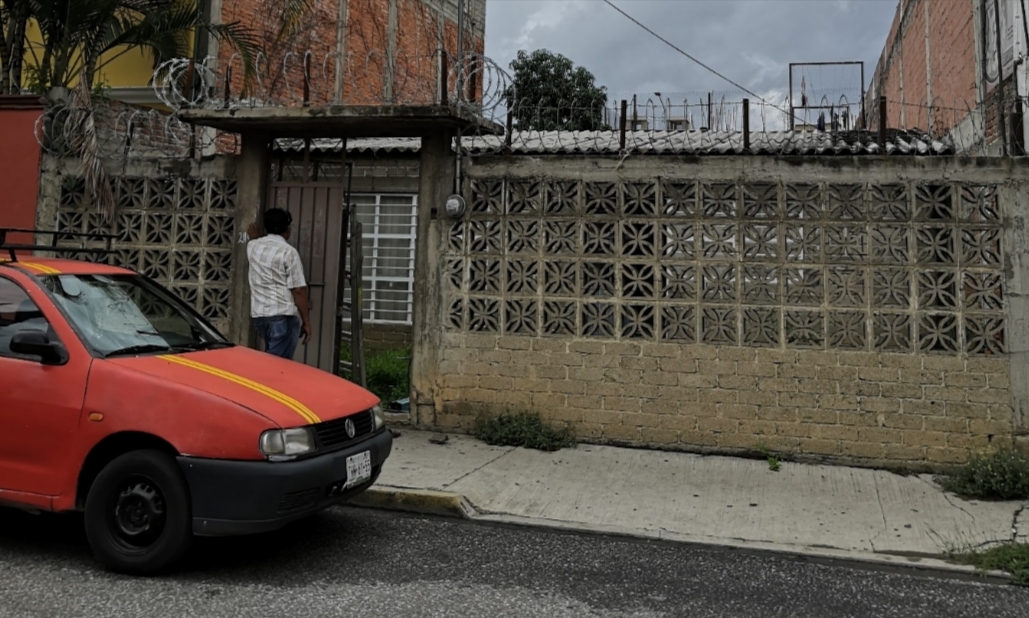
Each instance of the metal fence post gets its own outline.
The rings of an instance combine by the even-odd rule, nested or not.
[[[749,151],[751,146],[750,133],[750,102],[748,98],[744,98],[742,104],[743,102],[743,146],[745,151]]]
[[[879,144],[883,154],[886,154],[887,129],[887,100],[886,96],[881,96],[879,102]]]
[[[620,150],[624,151],[626,147],[626,133],[627,123],[628,101],[623,99],[621,103],[620,130]]]

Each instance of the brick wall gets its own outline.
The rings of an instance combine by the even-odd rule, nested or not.
[[[940,134],[955,129],[968,114],[968,108],[976,106],[977,87],[975,2],[971,0],[955,0],[935,3],[930,0],[901,0],[895,18],[870,84],[869,109],[877,110],[877,96],[886,96],[888,101],[888,123],[890,128],[919,129]]]
[[[343,68],[342,101],[347,104],[432,103],[437,99],[440,80],[437,51],[442,46],[447,50],[452,64],[457,52],[456,6],[448,0],[346,0],[346,27],[342,49],[338,44],[339,2],[335,0],[314,0],[301,22],[298,36],[280,41],[277,36],[282,3],[275,0],[222,0],[222,22],[237,21],[255,30],[266,51],[260,69],[260,84],[251,96],[281,104],[301,104],[303,96],[305,54],[311,54],[310,95],[313,105],[331,103],[336,93],[336,63],[341,61]],[[466,24],[466,51],[484,51],[485,0],[472,0],[467,4],[470,16]],[[219,53],[219,70],[224,78],[225,67],[232,65],[231,91],[238,96],[243,86],[241,62],[227,45],[221,45]],[[219,94],[224,86],[219,82]]]
[[[630,159],[489,157],[471,161],[467,191],[470,212],[461,222],[441,221],[441,362],[432,369],[433,397],[416,402],[433,410],[430,425],[468,429],[477,414],[519,409],[536,411],[552,422],[569,424],[587,441],[713,452],[776,450],[794,455],[864,464],[929,468],[964,461],[973,451],[1011,445],[1026,434],[1021,377],[1029,368],[1006,351],[1023,339],[1018,275],[1003,270],[1026,250],[1006,222],[1027,206],[1025,175],[1004,160],[979,160],[974,169],[946,159],[837,160],[823,159],[704,158],[687,163],[672,156]]]

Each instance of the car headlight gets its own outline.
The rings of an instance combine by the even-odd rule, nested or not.
[[[381,405],[377,405],[372,408],[373,417],[374,421],[374,430],[378,430],[384,426],[384,421],[382,415],[383,409],[382,411]]]
[[[309,453],[315,450],[315,441],[312,431],[306,428],[295,428],[291,429],[279,429],[266,431],[260,436],[259,449],[269,460],[278,461],[293,459],[297,456]]]

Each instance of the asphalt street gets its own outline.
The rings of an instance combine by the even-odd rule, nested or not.
[[[35,516],[0,508],[0,616],[13,618],[120,617],[285,618],[369,616],[542,617],[668,616],[754,618],[792,617],[1029,617],[1029,589],[818,564],[789,557],[747,554],[729,550],[581,535],[345,508],[335,509],[270,535],[199,541],[177,573],[157,578],[132,578],[108,574],[93,564],[78,517]]]

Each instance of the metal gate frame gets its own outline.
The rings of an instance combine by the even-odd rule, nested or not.
[[[343,376],[362,386],[367,386],[363,350],[363,324],[361,276],[363,263],[362,238],[363,229],[356,216],[355,205],[351,203],[353,164],[346,161],[346,144],[344,139],[341,164],[343,173],[338,182],[313,181],[310,140],[305,140],[300,180],[282,180],[282,171],[287,158],[280,159],[278,178],[270,173],[265,208],[284,207],[294,215],[294,232],[289,242],[298,250],[305,265],[312,324],[317,330],[308,344],[299,346],[294,360]],[[344,362],[340,357],[344,340],[349,346],[350,360]],[[350,330],[343,330],[343,320],[350,315]],[[349,299],[345,297],[344,291],[349,283],[351,292]],[[331,346],[326,348],[325,336],[332,336]],[[317,345],[313,358],[310,352],[312,343]],[[334,323],[330,330],[327,323],[330,318]],[[325,358],[327,352],[332,355],[330,359]]]
[[[343,218],[340,251],[339,277],[337,287],[337,296],[340,300],[337,305],[336,333],[334,339],[336,346],[333,373],[340,375],[342,371],[348,375],[351,381],[363,387],[366,386],[366,377],[363,346],[363,291],[362,287],[363,255],[362,247],[363,226],[356,217],[356,206],[351,202],[353,166],[353,162],[344,162],[346,174],[346,189],[344,195]],[[343,361],[340,357],[340,348],[344,339],[350,344],[351,361]],[[349,310],[351,331],[343,330],[343,320]],[[350,287],[350,300],[346,300],[343,293],[348,283]],[[343,149],[346,153],[345,140]],[[349,254],[349,268],[347,258]]]

